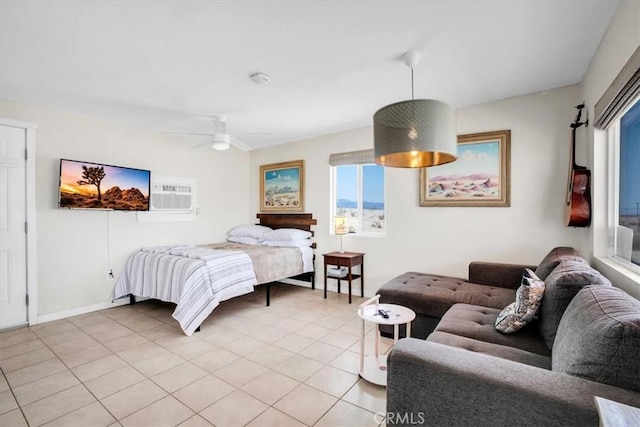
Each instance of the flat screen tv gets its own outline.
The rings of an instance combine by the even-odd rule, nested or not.
[[[150,171],[138,169],[71,160],[61,159],[60,164],[59,189],[59,208],[78,209],[120,210],[127,211],[149,211],[150,175]]]

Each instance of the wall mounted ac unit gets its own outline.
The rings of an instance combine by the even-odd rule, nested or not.
[[[193,195],[191,185],[184,183],[159,183],[153,182],[151,185],[150,211],[191,211],[193,208]]]
[[[197,179],[161,176],[152,174],[151,178],[150,197],[150,208],[148,212],[138,212],[138,222],[163,222],[186,221],[193,221],[197,220],[198,211],[197,198]]]

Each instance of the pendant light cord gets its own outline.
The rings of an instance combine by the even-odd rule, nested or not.
[[[414,70],[415,69],[411,68],[411,88],[412,100],[414,100]]]

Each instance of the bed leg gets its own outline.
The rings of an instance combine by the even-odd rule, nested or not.
[[[131,294],[129,294],[129,304],[131,305],[135,304],[136,300],[135,302],[135,296]]]
[[[267,284],[266,285],[266,306],[270,306],[270,288],[271,284],[269,283]]]
[[[313,291],[315,288],[315,272],[311,272],[310,275],[311,283],[311,287]]]

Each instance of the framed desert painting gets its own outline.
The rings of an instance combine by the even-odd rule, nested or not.
[[[304,212],[304,160],[297,160],[295,161],[285,162],[260,166],[260,212]]]
[[[458,160],[444,165],[420,169],[420,206],[427,207],[431,206],[500,207],[510,207],[510,129],[490,132],[462,135],[458,135]]]

